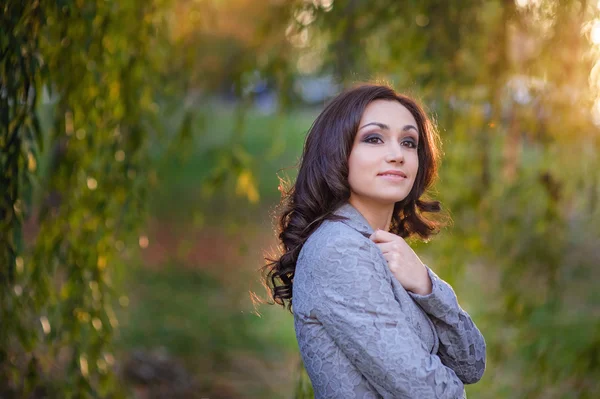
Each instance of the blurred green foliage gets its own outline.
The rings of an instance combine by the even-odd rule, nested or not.
[[[153,2],[131,1],[117,3],[101,1],[7,1],[2,4],[2,29],[0,42],[2,46],[2,201],[0,211],[2,222],[0,257],[2,265],[0,361],[1,396],[6,397],[51,396],[72,397],[110,397],[118,394],[111,370],[115,364],[110,342],[117,322],[112,306],[111,270],[137,230],[144,202],[147,119],[143,116],[152,113],[154,64],[149,62],[156,26]],[[26,243],[23,232],[25,220],[28,227]]]
[[[455,2],[375,0],[254,1],[244,0],[6,1],[2,4],[0,118],[0,318],[0,396],[114,397],[126,394],[111,375],[116,355],[112,343],[118,319],[124,320],[118,348],[164,346],[195,370],[204,370],[187,359],[200,351],[219,372],[227,372],[231,344],[284,359],[292,341],[291,319],[270,312],[262,320],[240,312],[240,306],[232,302],[215,311],[223,291],[244,302],[207,272],[184,271],[178,263],[194,243],[179,244],[173,267],[157,271],[123,265],[136,261],[136,246],[147,247],[147,210],[159,221],[198,228],[254,231],[279,199],[277,170],[297,164],[305,134],[318,110],[300,105],[303,81],[330,76],[340,88],[362,80],[381,80],[421,99],[438,122],[446,154],[435,194],[449,211],[455,223],[429,243],[413,243],[416,249],[455,289],[488,342],[488,369],[481,383],[466,388],[470,396],[485,398],[592,398],[600,396],[600,295],[595,286],[600,261],[599,150],[598,108],[599,11],[587,1],[467,1]],[[302,372],[294,378],[297,397],[311,397],[310,380]],[[261,84],[276,99],[266,112],[259,109]],[[131,296],[131,307],[113,311],[114,299]],[[202,378],[201,388],[216,395],[223,387]],[[247,243],[232,240],[231,251],[251,252]],[[275,386],[248,395],[279,395]],[[294,169],[280,171],[294,178]]]

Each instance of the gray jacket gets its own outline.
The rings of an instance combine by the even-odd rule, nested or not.
[[[373,231],[364,217],[351,204],[347,203],[333,213],[348,218],[343,221],[326,220],[308,238],[299,254],[293,285],[293,306],[295,330],[302,359],[313,386],[316,398],[418,398],[461,398],[465,395],[463,384],[477,382],[482,376],[485,368],[486,350],[484,338],[469,316],[459,305],[455,294],[451,287],[427,267],[433,289],[431,294],[422,296],[406,291],[392,274],[380,250],[368,237]]]

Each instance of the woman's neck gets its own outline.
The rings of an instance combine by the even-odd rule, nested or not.
[[[369,202],[351,195],[348,202],[363,215],[373,230],[381,229],[379,230],[389,231],[394,207],[394,204],[384,204]]]

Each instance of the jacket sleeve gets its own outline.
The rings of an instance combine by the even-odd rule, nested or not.
[[[464,385],[452,369],[444,365],[438,356],[430,353],[410,326],[409,319],[395,299],[390,281],[375,253],[376,247],[372,247],[362,239],[344,237],[328,238],[313,269],[316,294],[314,311],[325,330],[345,355],[384,398],[463,398]]]
[[[432,292],[425,296],[420,295],[409,292],[411,296],[431,318],[439,337],[440,346],[438,352],[442,363],[454,370],[463,383],[470,384],[479,381],[484,373],[486,361],[486,346],[484,338],[468,314],[459,305],[455,294],[451,286],[436,275],[428,266],[427,268],[432,284]]]

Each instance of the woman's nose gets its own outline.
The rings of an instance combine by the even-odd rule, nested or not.
[[[398,144],[391,144],[389,148],[388,149],[388,153],[386,157],[386,161],[389,162],[397,162],[402,163],[404,160],[404,155],[402,150],[402,146]]]

